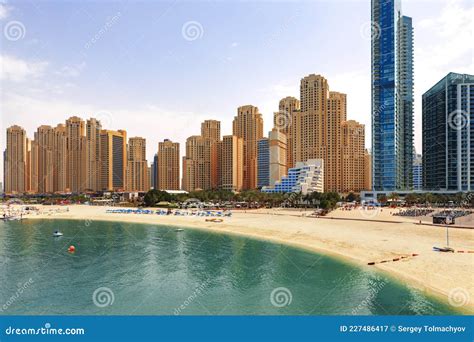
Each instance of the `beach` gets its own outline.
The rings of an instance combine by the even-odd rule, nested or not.
[[[439,253],[432,250],[433,246],[444,247],[446,243],[446,227],[419,225],[417,218],[394,216],[389,208],[372,212],[358,210],[346,211],[339,209],[322,218],[309,216],[311,211],[280,209],[263,209],[248,211],[233,211],[230,218],[225,217],[222,222],[208,222],[205,217],[144,214],[128,214],[106,213],[107,207],[79,205],[71,205],[65,210],[65,206],[38,206],[40,213],[26,215],[26,219],[64,219],[83,220],[86,227],[88,221],[98,220],[175,226],[202,229],[218,233],[233,234],[290,245],[342,259],[363,267],[375,268],[392,276],[422,291],[435,296],[468,313],[474,312],[474,247],[474,229],[465,229],[453,228],[449,230],[449,244],[456,253]],[[368,266],[372,261],[376,264]]]

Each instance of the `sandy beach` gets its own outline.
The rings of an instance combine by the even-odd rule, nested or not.
[[[431,295],[434,295],[467,313],[474,313],[474,244],[474,229],[461,229],[453,228],[449,230],[450,247],[455,249],[456,253],[439,253],[432,250],[433,246],[445,247],[446,243],[446,228],[417,224],[420,219],[394,216],[389,208],[376,212],[364,212],[357,209],[350,211],[336,210],[326,218],[309,217],[310,211],[302,211],[279,209],[263,209],[251,211],[234,211],[231,218],[226,218],[220,223],[206,222],[205,217],[187,216],[168,216],[106,213],[107,207],[75,205],[69,207],[67,212],[64,207],[39,206],[41,214],[26,215],[27,219],[70,219],[87,221],[100,220],[177,226],[195,228],[262,239],[294,246],[344,259],[360,266],[375,268],[384,272]],[[369,267],[368,262],[377,262]],[[383,263],[377,263],[383,260],[390,261]],[[473,218],[467,218],[466,223]],[[58,208],[62,212],[55,212]]]

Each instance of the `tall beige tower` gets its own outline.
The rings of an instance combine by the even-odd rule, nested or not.
[[[287,174],[287,143],[286,134],[279,131],[276,127],[269,132],[268,145],[269,143],[269,184],[274,185],[276,181],[280,181],[283,176]]]
[[[221,189],[233,191],[241,191],[243,186],[243,178],[244,144],[243,139],[234,135],[228,135],[223,137],[222,141],[219,144],[218,152],[219,168],[219,186]]]
[[[180,158],[179,143],[176,143],[166,138],[163,142],[159,142],[158,151],[158,183],[157,188],[161,190],[179,190],[180,188],[179,173],[180,175]]]
[[[221,128],[220,121],[216,120],[205,120],[205,121],[201,123],[201,136],[204,138],[208,138],[212,140],[217,142],[220,141],[221,137]]]
[[[341,124],[342,148],[341,179],[341,189],[338,191],[346,193],[352,191],[355,192],[359,192],[365,189],[365,126],[353,120],[345,121]]]
[[[96,191],[100,190],[100,162],[99,158],[100,152],[100,132],[102,128],[100,121],[94,118],[89,118],[86,123],[86,189]]]
[[[243,189],[253,189],[257,188],[257,141],[263,137],[263,119],[257,107],[249,105],[238,107],[238,114],[234,117],[233,124],[233,135],[243,139]]]
[[[7,139],[5,161],[5,193],[9,194],[14,193],[21,193],[27,190],[25,186],[26,170],[27,144],[26,131],[21,127],[15,125],[7,128]]]
[[[327,80],[320,75],[312,74],[301,79],[300,86],[301,112],[295,118],[295,142],[296,146],[295,151],[295,158],[294,162],[305,162],[309,159],[322,159],[324,154],[323,147],[323,121],[327,111],[329,88]]]
[[[327,114],[323,116],[323,137],[322,141],[323,145],[323,154],[325,173],[324,187],[326,191],[340,191],[343,189],[341,173],[341,160],[342,146],[341,125],[347,118],[346,94],[330,91],[327,103]]]
[[[53,192],[65,192],[67,188],[67,173],[68,159],[67,142],[67,138],[66,127],[62,124],[58,124],[53,130],[54,135],[53,152]]]
[[[39,175],[38,177],[39,167],[39,148],[38,143],[34,140],[32,140],[30,144],[30,151],[29,155],[30,163],[29,171],[30,179],[29,184],[30,182],[30,188],[27,190],[32,193],[37,193],[38,191],[38,183]]]
[[[295,126],[296,116],[299,115],[300,109],[300,101],[294,97],[286,97],[281,99],[279,103],[279,111],[274,113],[274,127],[277,128],[286,135],[287,145],[287,169],[295,166],[295,161],[294,163],[296,151],[295,150]]]
[[[125,189],[127,156],[126,155],[127,149],[126,145],[127,141],[127,136],[126,131],[122,130],[115,131],[109,130],[101,130],[100,133],[100,186],[101,190],[117,191],[121,191]]]
[[[66,120],[67,151],[68,155],[67,182],[67,188],[72,192],[80,192],[84,190],[86,186],[86,147],[85,126],[85,122],[79,117],[74,116]]]
[[[190,136],[186,142],[186,155],[183,161],[183,189],[187,191],[202,190],[208,190],[217,187],[217,147],[218,142],[210,138],[206,138],[202,136]]]
[[[38,192],[42,194],[54,192],[54,181],[53,183],[54,176],[53,172],[54,166],[54,159],[53,161],[54,151],[55,135],[52,127],[47,125],[41,125],[35,134],[35,140],[38,144]]]
[[[128,145],[127,178],[127,191],[139,191],[141,192],[148,191],[150,187],[149,181],[148,166],[146,158],[146,139],[139,137],[130,137]]]

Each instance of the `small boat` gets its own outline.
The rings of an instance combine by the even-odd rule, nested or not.
[[[183,229],[179,228],[174,230],[177,232],[180,232],[185,230]]]
[[[58,237],[63,236],[63,233],[59,232],[60,231],[56,231],[53,233],[53,237]]]
[[[434,251],[441,252],[454,252],[454,249],[453,249],[449,247],[435,247],[434,245],[433,249]]]

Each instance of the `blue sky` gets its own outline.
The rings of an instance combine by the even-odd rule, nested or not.
[[[231,122],[238,106],[248,104],[257,105],[264,116],[266,132],[271,129],[273,111],[278,110],[278,101],[285,96],[299,96],[299,80],[312,72],[327,77],[331,90],[348,93],[348,117],[366,124],[366,145],[370,148],[370,36],[366,33],[370,23],[370,1],[335,1],[256,1],[252,2],[216,1],[0,1],[1,47],[1,150],[5,145],[5,127],[15,123],[24,126],[31,138],[38,125],[45,124],[55,125],[72,115],[99,117],[107,129],[127,129],[129,136],[147,137],[148,160],[157,151],[157,142],[167,138],[183,143],[189,135],[198,134],[201,120],[209,118],[222,120],[222,134],[231,134]],[[416,149],[421,151],[421,94],[450,71],[473,73],[473,1],[405,1],[401,3],[404,14],[412,17],[415,30],[415,87]],[[192,36],[194,27],[198,36]]]

